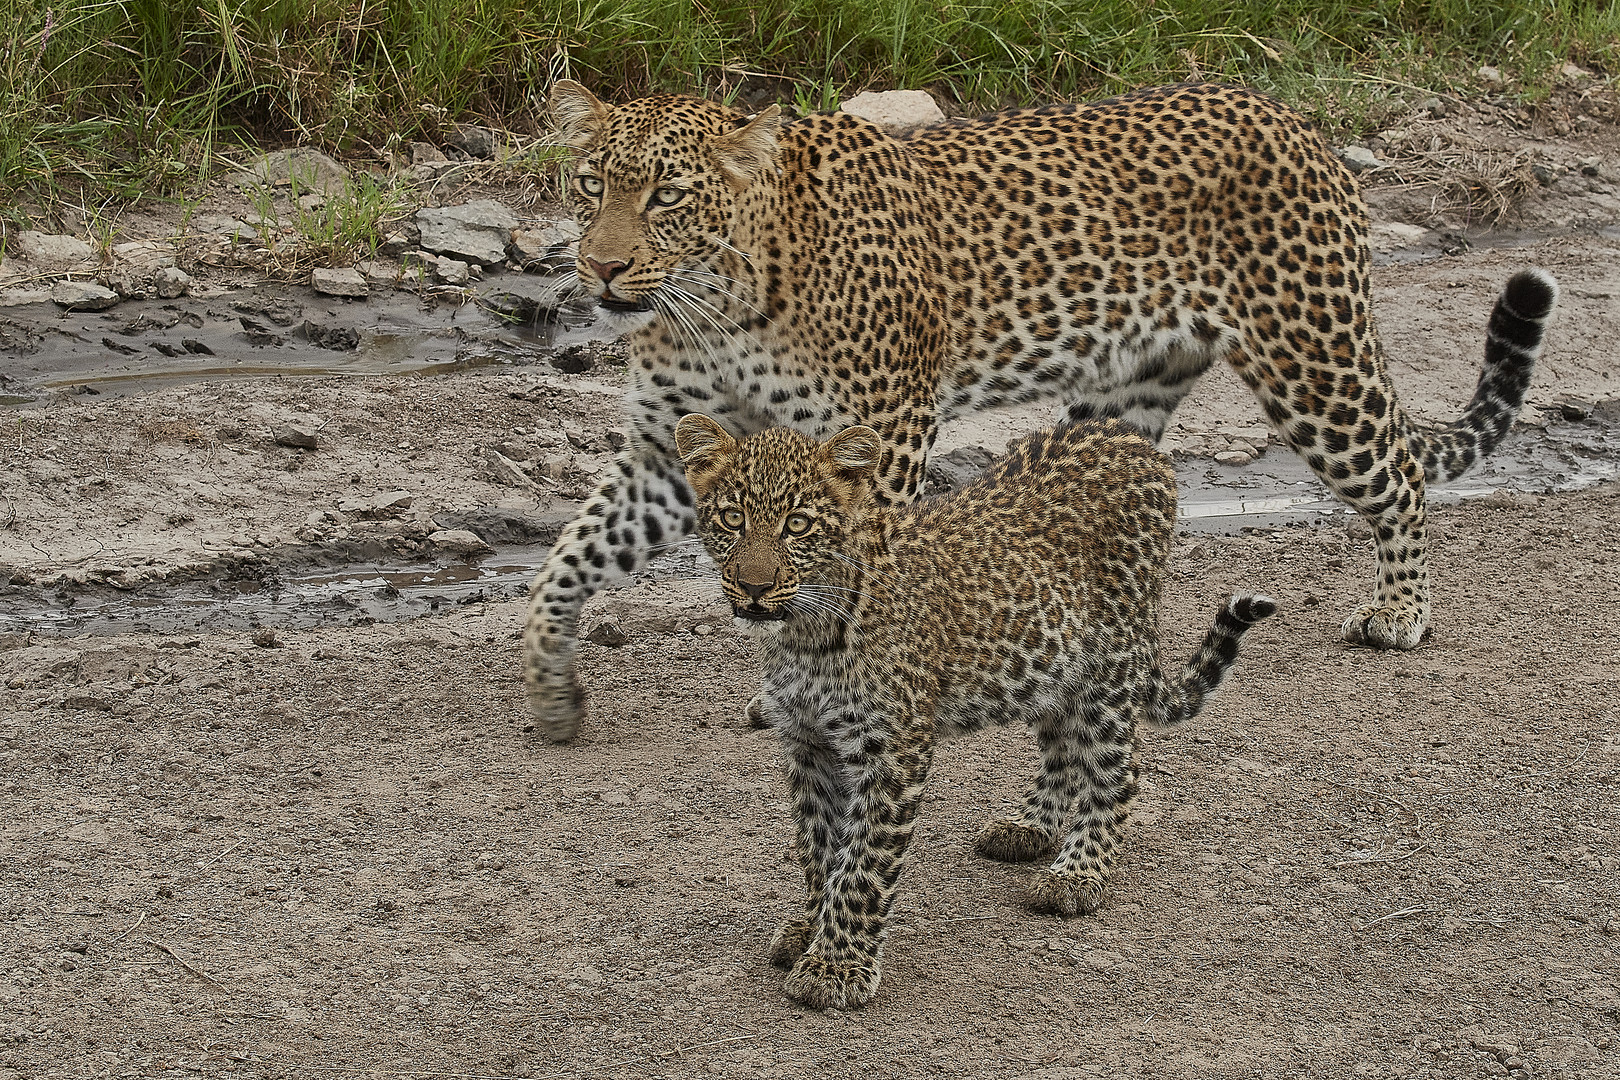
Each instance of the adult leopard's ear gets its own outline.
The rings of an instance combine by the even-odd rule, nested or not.
[[[736,445],[736,441],[716,421],[705,415],[693,413],[682,417],[675,427],[674,434],[677,452],[688,472],[688,478],[696,487],[700,476],[722,463]]]
[[[852,478],[870,477],[876,472],[882,456],[882,441],[877,431],[865,426],[856,426],[842,431],[825,444],[824,452],[834,467]]]
[[[780,108],[772,104],[751,118],[744,126],[720,136],[714,140],[713,149],[716,158],[729,183],[739,191],[746,189],[758,176],[774,171],[777,157],[777,138],[781,124]]]
[[[611,109],[580,83],[565,79],[553,84],[550,96],[549,105],[558,143],[581,151],[586,150],[600,133],[605,129]]]

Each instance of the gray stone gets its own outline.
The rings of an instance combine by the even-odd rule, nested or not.
[[[486,265],[504,261],[513,230],[518,223],[516,216],[505,206],[492,200],[478,200],[461,206],[423,209],[415,217],[421,233],[421,246],[429,251],[468,262]]]
[[[273,441],[279,445],[301,449],[316,449],[318,444],[316,429],[312,425],[301,423],[285,423],[273,427],[271,433]]]
[[[145,240],[113,245],[112,254],[116,262],[149,269],[175,266],[175,254],[173,246],[163,241]]]
[[[409,508],[414,500],[410,494],[403,490],[394,490],[370,496],[346,498],[338,502],[337,509],[343,513],[356,515],[363,518],[381,518],[394,516]]]
[[[165,266],[157,269],[153,275],[154,289],[159,297],[165,299],[175,299],[188,294],[192,279],[183,271],[173,266]]]
[[[1482,66],[1477,73],[1482,82],[1489,88],[1500,88],[1506,83],[1501,70],[1493,66]]]
[[[525,271],[543,274],[573,274],[577,256],[577,241],[581,231],[573,221],[561,221],[532,226],[521,226],[513,230],[507,252],[509,258]]]
[[[1344,147],[1338,154],[1353,173],[1361,173],[1378,169],[1385,168],[1385,164],[1368,148],[1354,145]]]
[[[192,219],[191,227],[199,233],[222,236],[231,239],[251,240],[257,237],[258,231],[254,226],[231,215],[214,213],[200,215]]]
[[[318,191],[327,194],[342,191],[348,179],[347,171],[341,164],[319,151],[309,148],[297,148],[270,153],[262,157],[247,170],[236,175],[235,182],[242,187],[265,185],[277,187],[296,185],[300,192]]]
[[[410,146],[411,164],[416,165],[422,165],[446,162],[447,158],[438,148],[429,143],[423,142],[412,142]]]
[[[620,624],[616,619],[609,618],[604,620],[584,636],[586,640],[598,645],[611,648],[621,647],[628,642],[629,638]]]
[[[494,157],[497,143],[496,134],[491,129],[469,124],[456,124],[448,140],[449,144],[461,150],[472,158],[481,159],[489,159]]]
[[[1558,178],[1559,174],[1553,167],[1541,162],[1531,163],[1530,170],[1532,175],[1541,186],[1551,186]]]
[[[430,533],[426,538],[429,543],[442,550],[453,553],[467,555],[478,555],[490,553],[493,549],[472,531],[461,529],[445,529]]]
[[[1214,454],[1213,460],[1218,464],[1233,467],[1240,467],[1253,463],[1254,457],[1250,454],[1235,450],[1228,450]]]
[[[390,232],[385,236],[376,253],[386,256],[397,258],[407,251],[417,246],[419,242],[419,232],[413,227],[408,229]]]
[[[446,257],[439,257],[434,261],[433,274],[435,280],[442,284],[454,286],[464,286],[469,283],[471,276],[469,264],[462,261]]]
[[[93,260],[93,250],[89,244],[72,236],[47,234],[25,229],[16,237],[14,253],[40,269],[65,269],[86,264]]]
[[[401,266],[395,262],[384,260],[363,260],[355,264],[355,270],[364,278],[368,285],[382,287],[397,285],[401,279]]]
[[[50,295],[52,302],[70,311],[103,311],[113,306],[122,299],[117,292],[92,282],[60,281],[52,289]]]
[[[330,296],[364,299],[369,296],[369,286],[367,280],[358,270],[350,268],[335,269],[317,268],[311,272],[311,286],[318,294]]]
[[[904,135],[920,127],[943,122],[944,115],[934,98],[925,90],[898,90],[879,92],[864,92],[842,103],[840,111],[866,119],[892,134]]]

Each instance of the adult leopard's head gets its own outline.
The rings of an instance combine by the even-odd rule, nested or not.
[[[877,432],[865,426],[848,428],[824,443],[787,428],[773,428],[738,441],[707,415],[689,414],[675,428],[676,446],[697,499],[698,533],[720,570],[722,589],[738,618],[764,627],[794,616],[812,616],[848,610],[853,594],[833,583],[851,579],[850,535],[872,499],[873,479],[883,447]]]
[[[567,174],[568,199],[581,229],[577,267],[581,282],[607,313],[624,316],[656,310],[679,311],[681,301],[672,297],[674,290],[701,291],[712,278],[703,276],[730,244],[735,200],[763,175],[774,172],[780,116],[774,105],[749,118],[712,102],[665,94],[610,107],[577,82],[562,80],[554,85],[549,102],[559,141],[577,152]]]

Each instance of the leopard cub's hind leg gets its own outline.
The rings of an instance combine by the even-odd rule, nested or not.
[[[1070,771],[1075,778],[1074,820],[1052,865],[1036,873],[1029,886],[1026,903],[1034,911],[1066,917],[1094,912],[1100,906],[1137,785],[1130,686],[1118,686],[1101,691],[1071,721],[1070,737],[1075,750]]]
[[[1068,815],[1083,782],[1079,764],[1080,747],[1073,722],[1060,715],[1045,718],[1034,725],[1041,759],[1039,772],[1017,817],[992,820],[983,827],[976,841],[976,851],[988,858],[1011,863],[1029,862],[1047,857],[1056,845]]]

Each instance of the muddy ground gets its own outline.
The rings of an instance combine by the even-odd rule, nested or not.
[[[231,601],[278,595],[310,568],[363,579],[378,565],[443,569],[531,565],[614,450],[619,370],[609,348],[559,370],[544,342],[444,296],[381,292],[359,304],[199,275],[195,296],[66,317],[38,303],[7,307],[0,369],[28,402],[0,415],[0,789],[0,1078],[163,1076],[746,1076],[1595,1077],[1620,1075],[1620,738],[1616,734],[1620,485],[1592,482],[1612,458],[1620,313],[1620,157],[1608,127],[1577,141],[1534,137],[1567,167],[1502,229],[1460,241],[1464,223],[1435,216],[1423,187],[1374,187],[1384,257],[1375,279],[1381,325],[1404,402],[1427,417],[1454,416],[1470,394],[1491,297],[1515,266],[1541,264],[1564,283],[1561,311],[1516,439],[1540,465],[1433,514],[1434,639],[1408,655],[1345,648],[1336,627],[1372,579],[1367,530],[1343,515],[1242,515],[1177,539],[1163,625],[1168,652],[1186,654],[1226,591],[1261,587],[1282,601],[1209,711],[1182,731],[1147,738],[1143,789],[1111,896],[1098,915],[1063,922],[1020,907],[1025,869],[980,860],[970,846],[980,822],[1017,802],[1034,765],[1030,739],[1014,730],[943,749],[900,896],[882,989],[861,1013],[809,1013],[785,999],[764,944],[801,895],[775,745],[738,719],[756,678],[749,650],[700,574],[681,564],[590,606],[584,629],[616,621],[627,643],[582,647],[591,713],[575,746],[529,742],[517,666],[522,605],[506,586],[464,589],[391,623],[388,595],[214,619]],[[138,344],[222,325],[273,303],[301,305],[299,320],[434,337],[448,350],[417,362],[338,376],[177,375],[154,351],[144,380],[121,352],[55,377],[41,367],[52,340]],[[1224,373],[1208,379],[1168,437],[1189,496],[1240,503],[1293,490],[1246,393]],[[318,354],[289,336],[274,362],[221,331],[220,365],[292,368]],[[1000,444],[1040,415],[979,417],[947,433],[946,447]],[[145,599],[158,632],[121,633],[84,613]],[[1554,435],[1590,431],[1578,469]],[[534,285],[511,273],[483,283],[484,293]],[[1248,447],[1252,465],[1215,463]]]

